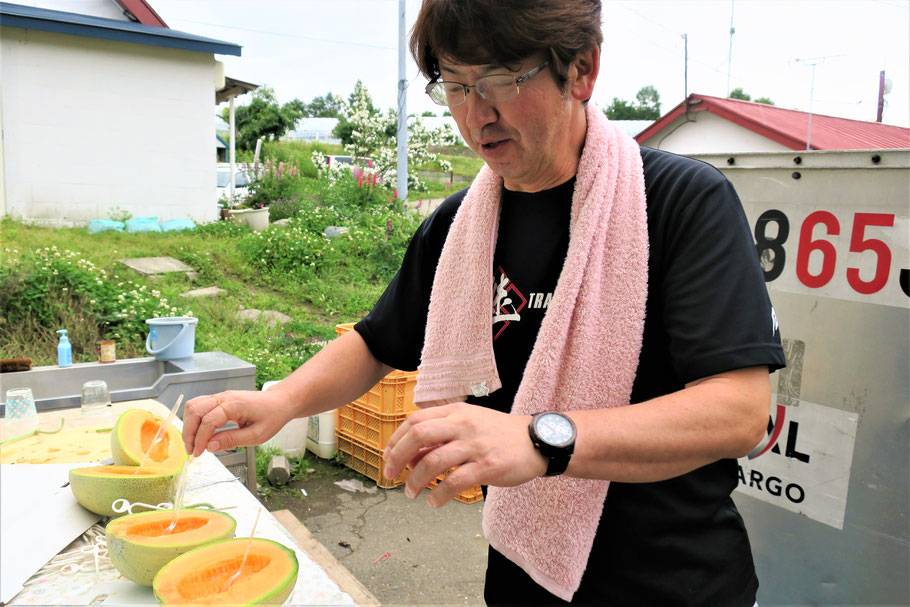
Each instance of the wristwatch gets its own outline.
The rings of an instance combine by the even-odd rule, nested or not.
[[[569,463],[574,449],[577,432],[574,422],[566,415],[556,412],[545,412],[534,415],[529,425],[529,432],[532,443],[544,457],[548,458],[548,467],[544,476],[556,476],[564,473]]]

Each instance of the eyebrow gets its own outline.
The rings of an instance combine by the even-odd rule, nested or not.
[[[508,71],[507,67],[499,63],[492,63],[486,64],[480,66],[483,72],[487,73],[498,70],[504,70]],[[439,66],[440,73],[447,72],[457,77],[458,75],[458,68],[446,66],[440,63]]]

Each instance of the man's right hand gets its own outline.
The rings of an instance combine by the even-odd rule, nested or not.
[[[206,450],[215,451],[242,446],[252,446],[261,444],[272,437],[288,422],[294,417],[293,409],[286,396],[282,396],[280,391],[241,391],[232,390],[210,395],[199,396],[187,402],[184,410],[182,435],[187,453],[197,457]],[[234,421],[240,428],[215,433],[216,429],[221,427],[229,421]]]

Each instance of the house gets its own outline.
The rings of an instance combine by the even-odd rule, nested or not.
[[[170,29],[145,0],[33,0],[26,5],[0,2],[0,57],[3,78],[0,90],[0,127],[3,132],[0,198],[0,214],[48,225],[83,225],[92,219],[104,219],[115,206],[136,216],[155,216],[162,220],[186,217],[200,222],[218,217],[212,150],[212,116],[220,64],[214,59],[217,54],[240,56],[241,46]]]
[[[635,136],[636,141],[645,146],[687,155],[713,153],[774,152],[793,150],[828,150],[910,148],[910,128],[809,113],[760,103],[696,94],[691,94],[681,103]]]

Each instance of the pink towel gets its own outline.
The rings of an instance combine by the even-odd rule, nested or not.
[[[590,103],[586,110],[587,132],[572,201],[569,247],[566,260],[511,409],[514,414],[530,414],[550,410],[583,410],[628,405],[641,347],[647,291],[648,237],[643,173],[639,147]],[[461,400],[467,395],[484,395],[501,387],[495,364],[491,324],[494,293],[491,284],[502,180],[484,165],[454,218],[440,258],[432,289],[425,341],[414,400],[423,407]],[[535,479],[517,487],[489,487],[482,526],[491,545],[527,572],[536,582],[563,600],[571,600],[584,573],[610,482],[561,476]]]

